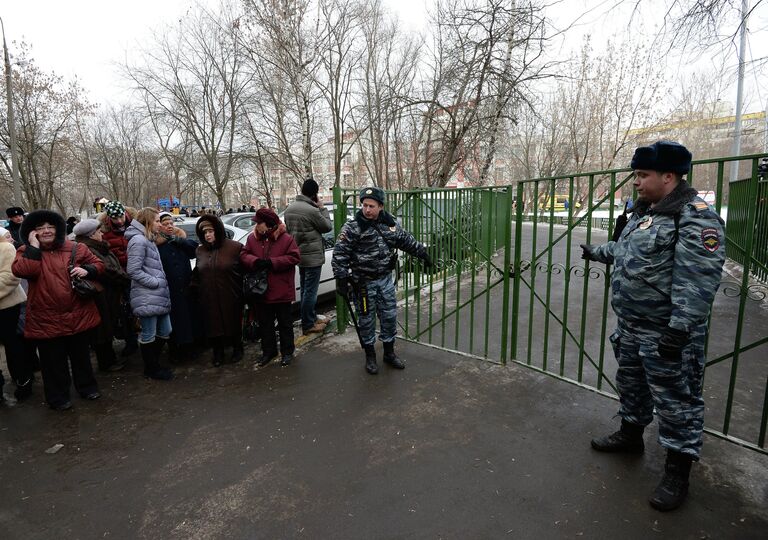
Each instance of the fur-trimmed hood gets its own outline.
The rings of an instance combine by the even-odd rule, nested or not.
[[[697,190],[689,186],[685,180],[681,180],[672,192],[671,192],[663,199],[656,204],[653,208],[654,213],[671,215],[679,213],[685,205],[693,200],[698,194]],[[651,205],[648,201],[639,198],[634,210],[640,217],[648,212]]]
[[[21,225],[20,234],[22,242],[27,246],[29,243],[28,238],[30,233],[38,226],[46,222],[55,226],[56,230],[56,234],[54,242],[54,249],[61,247],[66,239],[66,223],[63,216],[51,210],[37,210],[28,214]]]
[[[219,249],[227,237],[225,233],[225,228],[221,220],[215,215],[206,214],[200,217],[197,222],[195,228],[196,234],[200,242],[200,245],[208,249]],[[212,224],[216,236],[213,246],[205,241],[202,227],[204,223],[208,223]]]
[[[170,240],[171,236],[170,236],[163,232],[161,232],[156,235],[155,243],[159,246],[164,244]],[[186,232],[182,229],[174,226],[172,235],[183,239],[187,238]]]

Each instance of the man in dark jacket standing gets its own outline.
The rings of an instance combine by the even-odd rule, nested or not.
[[[284,219],[287,230],[295,240],[301,253],[301,261],[299,265],[301,294],[301,321],[303,334],[322,333],[328,321],[318,320],[315,310],[318,288],[320,281],[322,267],[325,261],[325,251],[323,241],[323,234],[332,230],[332,224],[330,220],[328,211],[318,198],[319,187],[316,181],[310,178],[303,183],[301,193],[285,210]]]
[[[24,219],[24,210],[20,207],[10,207],[6,209],[6,214],[9,220],[9,224],[6,228],[12,235],[14,247],[17,249],[23,245],[23,241],[20,234],[21,225]]]
[[[358,314],[360,336],[366,355],[365,369],[372,375],[379,373],[374,346],[376,336],[374,319],[378,316],[380,324],[380,338],[384,346],[384,361],[396,369],[404,369],[405,364],[394,352],[397,313],[395,286],[391,275],[396,264],[396,250],[400,249],[423,260],[425,266],[431,266],[432,262],[425,247],[395,221],[394,217],[384,210],[385,192],[377,187],[367,187],[360,192],[361,209],[357,212],[354,220],[346,223],[340,233],[334,248],[332,265],[337,284],[337,293],[346,298],[352,288]]]

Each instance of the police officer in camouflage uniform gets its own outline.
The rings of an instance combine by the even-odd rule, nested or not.
[[[698,460],[702,442],[704,403],[701,393],[708,315],[720,282],[725,255],[723,220],[681,177],[690,171],[691,153],[683,146],[674,142],[660,141],[653,145],[637,148],[631,163],[635,176],[634,185],[640,198],[619,239],[599,246],[582,245],[584,259],[615,265],[611,277],[612,305],[618,319],[618,328],[610,338],[618,364],[616,379],[620,402],[621,429],[613,434],[592,440],[591,445],[596,451],[638,453],[644,452],[643,430],[651,421],[655,406],[659,422],[659,442],[667,451],[665,474],[649,501],[654,508],[664,511],[677,508],[686,498],[691,463]]]
[[[395,221],[394,217],[384,210],[385,192],[377,187],[367,187],[360,192],[361,209],[357,211],[354,219],[343,226],[334,249],[332,264],[338,294],[348,299],[351,289],[358,317],[359,334],[366,354],[365,368],[368,373],[374,375],[379,372],[374,345],[376,337],[375,319],[378,315],[380,326],[380,338],[384,347],[384,362],[397,369],[405,369],[405,364],[394,352],[397,312],[395,287],[392,277],[392,272],[396,266],[397,248],[424,260],[424,266],[431,266],[432,262],[424,246],[417,241]]]

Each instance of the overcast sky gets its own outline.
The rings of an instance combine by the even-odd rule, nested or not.
[[[151,29],[165,22],[172,22],[193,3],[187,0],[3,0],[0,9],[8,42],[22,39],[31,44],[36,62],[45,70],[54,71],[68,79],[77,76],[94,102],[116,102],[127,99],[115,66],[131,47],[147,38]],[[577,25],[550,52],[556,55],[565,55],[578,48],[584,35],[591,34],[594,47],[599,48],[608,38],[627,32],[628,14],[625,9],[609,9],[620,0],[555,0],[549,13],[560,27],[577,20]],[[414,30],[425,30],[426,0],[382,0],[398,16],[403,25]],[[761,78],[754,72],[747,77],[747,96],[746,111],[765,110],[768,100],[768,74],[764,68]],[[768,56],[768,20],[756,17],[750,23],[752,33],[749,57]],[[636,23],[631,31],[653,32],[658,21],[648,20],[664,11],[644,7],[642,31]],[[688,69],[691,59],[685,58],[671,63],[670,73]],[[704,70],[717,64],[710,58],[702,57],[697,60],[696,66]],[[729,65],[737,64],[734,51]],[[728,99],[735,102],[735,88]],[[644,0],[644,6],[654,5],[648,0]],[[209,0],[205,3],[215,4],[217,0]],[[635,1],[623,3],[632,7]]]

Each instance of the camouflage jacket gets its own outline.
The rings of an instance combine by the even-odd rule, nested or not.
[[[424,258],[426,251],[425,247],[399,225],[391,215],[384,211],[380,212],[379,219],[375,222],[365,219],[359,210],[354,220],[347,222],[342,228],[334,248],[332,262],[333,273],[336,278],[348,277],[350,270],[353,279],[365,281],[382,277],[392,271],[390,264],[391,255],[396,248],[416,256]]]
[[[697,192],[682,181],[676,189],[654,207],[640,201],[617,242],[611,241],[596,248],[593,252],[594,259],[614,266],[611,281],[613,309],[619,318],[628,321],[670,327],[687,332],[706,321],[720,282],[725,256],[723,221],[707,203],[697,196]]]

